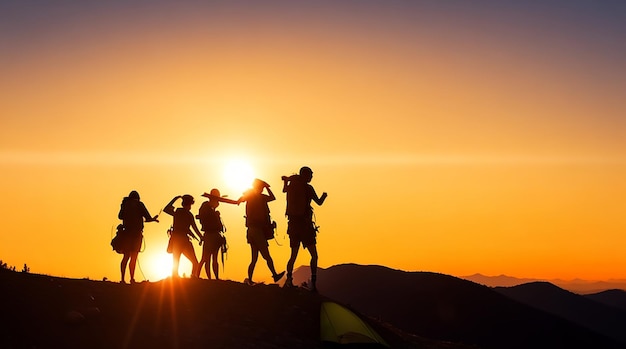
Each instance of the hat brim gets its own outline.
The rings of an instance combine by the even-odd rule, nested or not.
[[[212,199],[220,200],[221,199],[227,198],[227,195],[220,196],[216,196],[208,193],[205,193],[200,196],[206,197]]]

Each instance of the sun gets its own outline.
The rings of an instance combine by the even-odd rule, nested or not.
[[[172,272],[172,265],[173,263],[171,254],[163,252],[156,254],[152,255],[149,259],[149,265],[146,269],[146,277],[151,280],[161,280],[166,278],[170,276]]]
[[[241,159],[231,159],[224,165],[223,176],[225,182],[229,189],[235,191],[235,193],[239,194],[250,188],[255,177],[253,168],[248,161]]]

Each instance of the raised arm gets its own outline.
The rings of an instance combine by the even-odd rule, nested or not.
[[[267,195],[267,202],[270,202],[275,200],[276,198],[269,186],[269,185],[265,187],[269,195]]]
[[[176,200],[182,197],[181,195],[174,197],[166,206],[163,210],[166,213],[173,216],[174,214],[175,208],[174,210],[173,204]]]

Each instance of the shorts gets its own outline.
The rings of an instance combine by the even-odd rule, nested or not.
[[[206,233],[204,234],[203,245],[203,250],[210,252],[216,253],[220,248],[223,244],[225,240],[223,236],[221,234],[217,233]]]
[[[187,235],[173,234],[170,238],[170,243],[172,250],[172,252],[176,253],[177,252],[182,252],[190,249],[191,250],[193,251],[193,246]]]
[[[133,236],[129,236],[128,239],[128,248],[127,252],[133,252],[137,253],[140,252],[143,238],[143,235],[139,235]]]
[[[292,216],[289,218],[287,234],[289,235],[290,239],[290,247],[294,248],[298,248],[301,243],[304,248],[316,245],[316,230],[312,221],[306,217]]]
[[[256,247],[260,249],[269,245],[266,238],[263,227],[248,227],[247,232],[247,242],[252,246]]]
[[[131,253],[136,253],[140,252],[143,238],[143,236],[141,231],[132,232],[127,230],[122,233],[122,252],[126,254]]]

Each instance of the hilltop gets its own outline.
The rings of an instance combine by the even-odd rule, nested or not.
[[[320,303],[329,298],[301,289],[284,289],[276,285],[262,285],[249,286],[232,281],[180,279],[130,285],[109,282],[66,278],[9,271],[2,269],[0,273],[0,347],[10,349],[19,348],[205,348],[321,348],[326,346],[320,342]],[[462,345],[430,340],[403,332],[390,325],[362,316],[364,320],[374,327],[393,348],[463,349]]]

